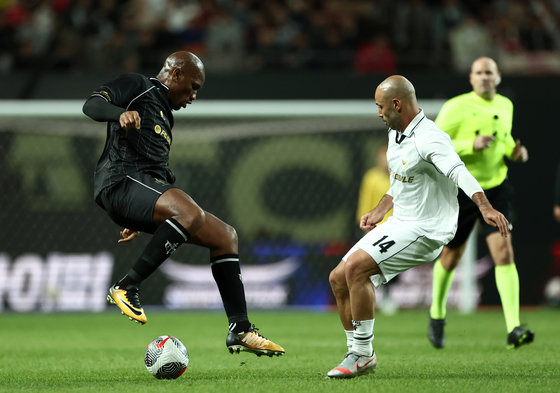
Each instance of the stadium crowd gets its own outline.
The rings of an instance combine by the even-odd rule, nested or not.
[[[176,50],[189,50],[201,57],[210,72],[226,72],[289,69],[338,69],[366,73],[388,74],[410,70],[453,70],[461,72],[467,71],[473,58],[482,55],[493,56],[500,64],[503,72],[522,72],[557,73],[560,69],[560,0],[233,0],[0,0],[0,73],[7,73],[14,69],[32,69],[38,65],[44,68],[69,72],[81,72],[105,70],[127,72],[158,68],[162,58]]]

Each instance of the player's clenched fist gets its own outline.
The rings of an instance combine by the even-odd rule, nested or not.
[[[135,129],[140,129],[140,122],[141,120],[139,115],[137,111],[126,111],[120,115],[119,121],[122,129],[126,130]]]
[[[368,232],[375,228],[379,222],[383,219],[384,215],[384,213],[382,214],[375,209],[372,210],[361,217],[360,224],[360,228],[364,231]]]
[[[132,240],[140,235],[140,232],[126,228],[120,232],[120,234],[122,238],[118,240],[119,243],[132,241]]]

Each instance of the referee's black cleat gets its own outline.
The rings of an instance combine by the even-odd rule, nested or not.
[[[531,343],[534,339],[534,331],[527,329],[525,329],[525,325],[521,325],[516,327],[508,334],[507,341],[507,349],[513,349],[517,348],[522,345]]]
[[[110,288],[106,299],[112,304],[117,305],[121,310],[122,314],[126,315],[131,320],[144,325],[147,321],[147,318],[141,305],[138,297],[139,285],[128,285],[125,289],[120,287],[119,284],[115,284]]]
[[[444,348],[445,344],[445,332],[444,334],[445,319],[434,319],[430,317],[428,331],[428,338],[431,343],[434,347],[439,349]]]

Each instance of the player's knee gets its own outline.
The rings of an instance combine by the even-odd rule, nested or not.
[[[344,270],[337,267],[330,272],[329,277],[329,282],[333,291],[335,294],[341,291],[343,291],[347,290],[346,280],[344,272]]]
[[[454,270],[458,265],[460,261],[462,256],[462,252],[460,252],[457,250],[447,250],[447,252],[444,252],[440,258],[440,261],[441,265],[445,270],[450,271]]]
[[[445,270],[450,271],[454,270],[458,265],[460,260],[460,258],[458,259],[451,259],[445,262],[448,262],[446,263],[442,261],[442,263],[441,261],[442,266]]]
[[[206,219],[206,215],[204,211],[200,208],[196,208],[192,223],[193,228],[197,228],[198,231],[204,224]]]
[[[191,217],[189,217],[191,222],[189,227],[192,234],[198,231],[204,224],[206,217],[205,213],[201,208],[197,207],[194,209],[190,209],[192,210],[189,215]]]
[[[492,257],[494,261],[495,265],[500,266],[512,264],[514,264],[514,260],[513,253],[509,251],[511,250],[505,249],[503,249],[496,253]]]
[[[353,282],[362,275],[362,270],[361,265],[359,262],[358,258],[356,258],[351,255],[347,260],[346,262],[345,271],[345,277],[347,282],[349,283]]]
[[[188,209],[180,213],[178,216],[174,217],[183,227],[188,230],[191,235],[193,235],[204,225],[206,218],[205,212],[201,208],[197,206],[193,206]]]
[[[238,243],[238,236],[236,230],[231,226],[227,224],[225,224],[225,231],[224,229],[225,234],[223,237],[223,239],[228,245],[237,247]]]

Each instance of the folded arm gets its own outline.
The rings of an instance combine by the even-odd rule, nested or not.
[[[140,124],[141,120],[137,111],[127,111],[120,107],[114,105],[107,101],[103,98],[98,96],[91,96],[86,102],[83,107],[83,113],[94,120],[102,122],[111,121],[118,121],[124,130],[134,129],[140,129]]]

